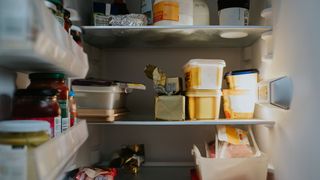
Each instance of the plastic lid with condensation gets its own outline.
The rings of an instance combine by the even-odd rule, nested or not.
[[[210,66],[221,66],[225,67],[226,65],[225,61],[220,59],[192,59],[190,60],[189,60],[187,64],[185,64],[183,68],[186,68],[188,66],[197,66],[201,65]]]
[[[50,125],[49,123],[45,121],[27,120],[11,120],[9,121],[1,121],[0,124],[0,132],[5,133],[25,133],[40,132],[44,131],[45,132],[49,132],[50,130]]]
[[[189,90],[186,92],[186,96],[191,97],[206,97],[221,96],[222,94],[221,90]]]

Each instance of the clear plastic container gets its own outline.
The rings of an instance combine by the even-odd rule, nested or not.
[[[210,25],[210,18],[209,9],[207,4],[205,0],[194,0],[193,9],[193,24],[196,25]]]
[[[193,89],[200,89],[217,90],[221,89],[223,76],[223,69],[226,65],[224,60],[199,59],[194,59],[192,60],[191,60],[183,67],[185,75],[186,87],[188,90]]]
[[[214,119],[218,119],[219,117],[221,96],[222,94],[220,90],[196,90],[192,91],[187,91],[186,95],[187,97],[187,102],[188,112],[190,120],[205,120],[205,119],[209,120]]]
[[[259,73],[257,69],[250,69],[246,70],[232,71],[225,74],[225,78],[230,89],[234,89],[238,90],[242,89],[253,90],[257,91],[258,73]]]

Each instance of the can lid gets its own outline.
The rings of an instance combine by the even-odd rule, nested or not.
[[[50,131],[50,125],[48,122],[39,120],[11,120],[9,121],[1,121],[0,124],[0,132],[13,133],[20,133],[39,132],[43,131],[48,132]]]
[[[66,76],[62,73],[31,73],[33,74],[29,74],[29,78],[32,79],[64,79],[65,77]]]
[[[192,59],[190,60],[189,60],[187,64],[183,67],[186,68],[187,66],[194,65],[202,65],[221,66],[225,67],[226,65],[225,61],[220,59]]]
[[[48,97],[56,96],[58,94],[58,90],[54,89],[19,89],[15,92],[15,96],[50,96]]]
[[[209,90],[205,89],[207,90],[189,90],[186,92],[186,96],[191,97],[208,97],[217,96],[221,96],[222,94],[221,90]]]
[[[227,76],[233,75],[237,75],[252,74],[256,74],[254,73],[258,74],[260,72],[256,69],[247,69],[245,70],[240,70],[232,71],[225,73],[224,78],[228,77]]]

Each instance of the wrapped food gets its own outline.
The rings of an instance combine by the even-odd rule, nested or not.
[[[83,168],[81,169],[80,169],[75,178],[77,180],[114,180],[114,178],[117,174],[117,170],[114,168],[100,169],[102,168]]]
[[[130,145],[123,147],[120,151],[116,153],[110,163],[110,167],[117,168],[125,168],[130,172],[134,174],[137,174],[141,165],[144,161],[144,145],[142,144],[133,144],[135,145]]]
[[[94,25],[97,26],[143,26],[147,25],[147,19],[145,15],[143,14],[136,14],[118,15],[108,15],[94,14]]]
[[[218,141],[219,139],[218,148],[218,154],[217,158],[238,158],[253,157],[255,154],[253,149],[250,144],[250,142],[248,136],[248,132],[241,129],[236,128],[229,126],[218,126]]]

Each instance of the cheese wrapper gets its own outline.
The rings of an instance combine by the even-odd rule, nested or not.
[[[241,129],[236,128],[229,126],[218,126],[218,137],[219,141],[222,141],[227,142],[231,144],[238,145],[250,145],[250,143],[248,137],[248,132]]]

